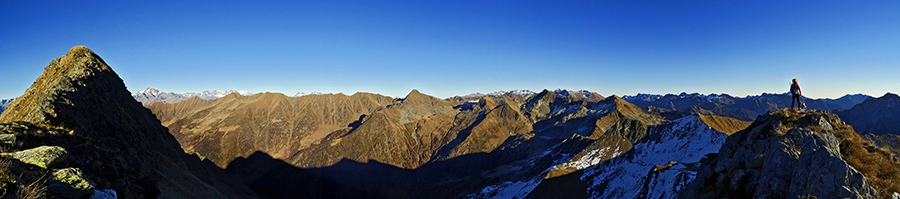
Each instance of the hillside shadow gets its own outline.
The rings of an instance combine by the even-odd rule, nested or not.
[[[589,198],[590,196],[587,190],[590,186],[586,182],[581,180],[580,177],[585,173],[581,170],[577,170],[574,172],[553,178],[546,179],[533,189],[532,192],[527,195],[526,198]]]
[[[367,115],[366,114],[362,114],[359,118],[359,119],[347,125],[349,126],[346,127],[350,127],[355,130],[357,128],[360,126]]]
[[[483,152],[464,155],[442,160],[432,160],[414,169],[406,169],[373,160],[361,162],[345,158],[330,166],[317,168],[298,168],[261,152],[257,152],[246,158],[237,158],[228,165],[226,170],[263,197],[272,198],[460,198],[473,197],[466,194],[475,193],[488,186],[500,184],[507,181],[524,179],[539,175],[547,168],[553,165],[555,160],[561,158],[561,154],[576,153],[589,144],[589,140],[572,140],[555,148],[552,152],[548,150],[566,138],[551,136],[540,138],[524,139],[510,136],[499,146],[516,146],[512,148],[501,147],[488,153]],[[556,127],[549,131],[573,131],[564,127]]]
[[[477,126],[485,119],[486,115],[490,113],[490,110],[482,113],[479,113],[473,123],[464,129],[459,131],[457,137],[444,146],[440,148],[436,154],[432,156],[432,160],[436,157],[445,157],[449,156],[452,150],[453,149],[460,144],[469,137],[473,128]]]
[[[274,158],[263,152],[256,152],[246,158],[236,158],[224,170],[265,198],[462,198],[485,187],[527,175],[535,175],[552,164],[552,157],[542,158],[534,162],[520,161],[534,153],[497,150],[488,153],[477,153],[464,155],[445,160],[428,162],[415,169],[406,169],[372,160],[360,162],[349,159],[343,159],[333,165],[319,168],[298,168]],[[507,168],[514,164],[524,168]],[[505,143],[517,142],[513,139],[508,139]],[[491,176],[501,171],[503,175]]]
[[[476,106],[477,104],[477,102],[465,102],[459,105],[454,106],[453,109],[457,109],[461,112],[473,110],[475,104]]]
[[[353,187],[363,192],[387,198],[462,198],[461,191],[470,191],[489,185],[481,179],[473,176],[480,172],[491,169],[503,164],[499,159],[488,153],[477,153],[462,156],[439,162],[429,162],[415,169],[406,169],[372,160],[364,163],[348,159],[344,159],[333,165],[326,167],[305,169],[310,172],[328,179],[334,179],[335,182]]]
[[[257,151],[246,158],[236,158],[226,167],[225,171],[233,176],[243,183],[247,185],[255,192],[263,197],[272,199],[289,198],[385,198],[377,194],[364,192],[342,183],[326,178],[304,169],[295,167],[280,160],[276,159],[265,153]]]

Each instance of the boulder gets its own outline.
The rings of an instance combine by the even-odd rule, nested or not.
[[[4,153],[0,155],[9,156],[22,162],[40,167],[46,169],[58,164],[64,161],[67,156],[68,152],[64,148],[57,146],[41,146],[34,148],[25,150],[12,153]]]
[[[93,182],[85,178],[80,168],[66,168],[53,171],[51,175],[51,182],[48,186],[48,191],[49,191],[63,198],[72,199],[81,198],[87,194],[91,194],[91,190],[96,187]]]
[[[10,146],[16,143],[16,138],[15,134],[2,133],[4,134],[0,134],[0,144],[2,144],[6,146]]]
[[[93,182],[85,178],[84,174],[82,173],[81,169],[77,168],[66,168],[57,170],[52,173],[52,180],[58,182],[69,185],[77,189],[86,190],[93,189],[96,187]]]

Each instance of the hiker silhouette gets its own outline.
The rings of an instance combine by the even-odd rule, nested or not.
[[[802,92],[796,78],[794,78],[790,86],[790,91],[792,95],[791,106],[792,110],[794,107],[794,102],[796,101],[798,105],[798,108],[805,108],[800,99]]]

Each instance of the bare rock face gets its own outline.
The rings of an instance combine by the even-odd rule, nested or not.
[[[134,100],[117,74],[94,52],[83,46],[77,46],[70,49],[68,53],[51,61],[34,83],[0,115],[0,122],[5,130],[23,139],[16,139],[14,145],[24,149],[41,145],[63,146],[68,152],[67,164],[82,169],[88,178],[95,180],[99,188],[111,188],[120,196],[126,198],[149,197],[236,197],[256,197],[245,187],[220,188],[204,181],[218,178],[211,176],[200,177],[193,174],[191,168],[198,169],[203,167],[198,159],[191,159],[181,151],[177,141],[167,131],[150,111]],[[192,187],[189,192],[183,187]]]
[[[681,194],[682,198],[795,198],[809,196],[843,198],[874,198],[879,194],[867,181],[863,174],[845,161],[841,146],[855,134],[837,134],[833,131],[853,132],[833,114],[818,111],[800,112],[786,109],[769,112],[759,117],[751,126],[728,137],[718,154],[702,161],[696,178]]]

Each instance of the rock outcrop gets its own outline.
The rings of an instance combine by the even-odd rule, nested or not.
[[[0,155],[7,156],[17,159],[24,163],[37,166],[46,169],[53,165],[57,165],[61,163],[67,156],[68,152],[64,148],[56,146],[41,146],[34,148],[20,151],[12,153],[5,153]]]
[[[853,131],[851,127],[845,124],[835,115],[820,111],[798,111],[786,109],[769,112],[759,117],[746,129],[729,136],[717,154],[710,154],[707,159],[702,160],[696,179],[679,195],[684,198],[793,198],[810,196],[834,198],[864,198],[887,197],[896,189],[879,181],[872,183],[873,179],[895,174],[879,173],[867,166],[875,165],[887,170],[893,168],[895,173],[898,164],[890,159],[889,153],[876,147]],[[887,160],[879,162],[872,161],[859,164],[859,158],[880,157],[887,156]],[[857,170],[861,166],[866,166],[865,170]],[[856,149],[864,147],[868,149]]]
[[[116,196],[126,198],[158,197],[169,198],[196,198],[200,197],[227,198],[253,198],[257,196],[244,185],[232,182],[225,172],[183,153],[178,143],[160,123],[152,113],[134,100],[117,74],[94,52],[83,46],[75,46],[65,55],[51,61],[34,83],[0,115],[0,129],[15,136],[8,150],[21,150],[46,145],[63,147],[67,153],[64,165],[80,169],[86,178],[92,180],[98,188],[115,190]],[[37,166],[46,163],[49,167],[55,162],[40,160]]]

